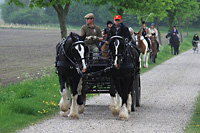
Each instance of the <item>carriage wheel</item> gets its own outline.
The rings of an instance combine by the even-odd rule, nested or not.
[[[135,111],[136,109],[136,92],[134,88],[135,87],[132,87],[131,96],[132,96],[132,100],[131,111]]]
[[[140,78],[140,74],[137,74],[136,76],[136,80],[135,83],[136,81],[135,85],[136,97],[136,106],[139,107],[140,107],[141,103],[141,87]]]

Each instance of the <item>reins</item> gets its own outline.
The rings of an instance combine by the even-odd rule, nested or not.
[[[76,69],[79,74],[83,75],[83,74],[78,65],[77,60],[75,59],[73,60],[76,60],[76,62],[73,61],[66,53],[64,48],[65,42],[64,38],[59,44],[60,46],[59,45],[57,49],[59,49],[59,47],[61,47],[60,51],[57,53],[56,62],[56,66],[57,68],[58,57],[60,54],[61,51],[66,59],[67,58],[70,62],[71,63],[75,66]],[[71,45],[75,45],[81,43],[85,43],[82,41],[78,41],[76,42],[75,42]],[[78,60],[78,61],[84,59],[86,58],[82,58]]]

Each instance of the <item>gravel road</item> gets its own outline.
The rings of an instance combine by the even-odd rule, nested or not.
[[[18,132],[25,133],[61,133],[120,133],[179,133],[184,132],[184,128],[189,120],[190,120],[194,103],[200,89],[200,68],[199,70],[200,62],[200,54],[194,54],[192,50],[186,52],[167,61],[147,72],[141,75],[142,95],[142,103],[141,107],[137,108],[137,112],[131,112],[130,116],[128,121],[122,121],[117,118],[113,116],[108,107],[110,102],[110,98],[108,94],[102,94],[98,96],[94,97],[87,101],[87,106],[86,106],[84,114],[81,114],[79,120],[71,120],[66,117],[62,117],[57,114],[52,118],[41,122]]]

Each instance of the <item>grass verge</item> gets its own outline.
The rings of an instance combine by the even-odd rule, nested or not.
[[[195,109],[194,108],[192,119],[191,117],[190,123],[186,126],[185,131],[187,133],[200,133],[200,93],[198,97],[196,100],[196,102],[194,107]]]
[[[51,70],[50,74],[45,74],[45,73],[39,78],[28,80],[4,87],[4,88],[0,87],[0,132],[13,132],[19,129],[21,129],[29,125],[31,125],[45,118],[48,118],[55,114],[59,109],[58,105],[60,98],[58,78],[56,74]],[[170,47],[167,45],[163,45],[165,46],[162,46],[161,50],[158,55],[157,62],[156,64],[151,63],[149,66],[149,69],[141,69],[142,74],[143,73],[149,70],[155,66],[173,57],[174,56],[170,54]],[[191,41],[185,41],[183,45],[182,43],[180,47],[180,52],[183,52],[191,48]],[[196,104],[199,107],[200,102]],[[200,118],[197,120],[200,121]]]

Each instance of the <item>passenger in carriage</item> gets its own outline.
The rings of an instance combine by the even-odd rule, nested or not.
[[[149,49],[151,52],[150,42],[149,38],[150,34],[149,28],[147,27],[145,21],[142,22],[142,27],[140,28],[138,33],[142,35],[143,37],[144,35],[144,39],[147,41]]]
[[[103,30],[102,35],[103,35],[103,39],[101,43],[101,47],[102,55],[103,59],[105,57],[106,58],[108,54],[108,48],[109,50],[108,43],[109,45],[108,38],[112,37],[111,36],[111,31],[110,33],[111,28],[113,25],[114,24],[110,21],[107,21],[107,27]]]
[[[110,39],[111,36],[111,31],[110,33],[111,28],[113,25],[114,24],[110,21],[107,21],[107,26],[103,31],[103,35],[105,40],[107,41],[109,37]]]
[[[88,46],[89,50],[92,52],[98,52],[99,50],[99,48],[97,47],[100,41],[103,39],[102,34],[100,28],[96,25],[94,23],[94,14],[92,13],[90,13],[85,16],[86,22],[86,24],[82,26],[80,36],[86,36],[85,42],[84,40],[86,46]]]
[[[125,41],[129,42],[130,40],[131,42],[132,37],[131,37],[128,27],[127,27],[122,23],[122,19],[120,15],[115,15],[114,18],[114,24],[111,28],[111,38],[113,36],[117,36],[115,35],[120,36],[121,36],[125,38]]]

